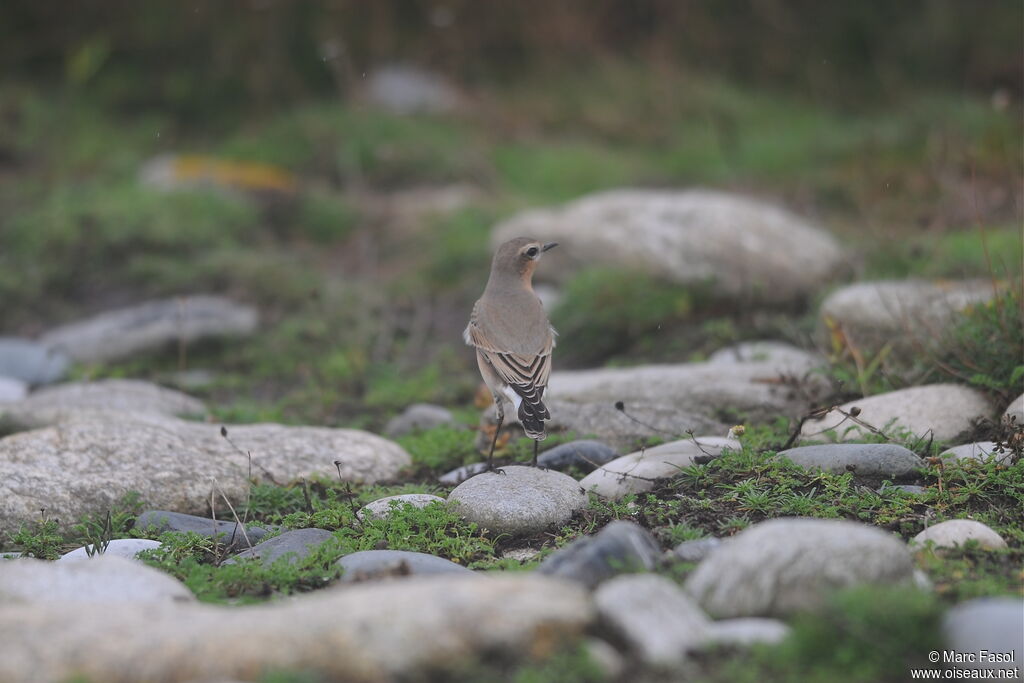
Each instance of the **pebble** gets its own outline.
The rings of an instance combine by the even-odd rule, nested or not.
[[[28,386],[24,381],[10,377],[0,375],[0,404],[9,403],[20,401],[26,397],[28,393]]]
[[[945,450],[940,455],[942,459],[960,462],[972,460],[981,462],[993,459],[1000,463],[1008,463],[1012,460],[1013,452],[1007,448],[1002,448],[994,442],[987,441],[964,444]]]
[[[206,537],[217,537],[218,542],[226,545],[230,548],[247,547],[257,543],[268,533],[267,529],[252,525],[245,527],[243,532],[240,524],[233,521],[215,520],[204,517],[162,510],[147,510],[139,515],[134,523],[133,528],[144,532],[151,531],[158,534],[165,532],[193,532]]]
[[[595,535],[580,537],[545,558],[537,569],[540,573],[576,581],[592,589],[603,581],[621,573],[649,571],[656,567],[661,557],[661,550],[656,540],[647,530],[632,521],[616,520],[609,523]]]
[[[429,494],[413,493],[385,497],[370,502],[357,512],[358,519],[365,521],[371,518],[377,518],[382,519],[388,517],[394,509],[401,509],[406,506],[411,506],[417,508],[423,508],[436,503],[445,504],[445,498]]]
[[[280,535],[262,542],[235,555],[224,562],[224,564],[234,564],[240,559],[257,559],[266,565],[271,564],[283,556],[288,555],[287,562],[291,565],[301,561],[317,550],[323,544],[334,539],[333,534],[327,530],[312,528],[286,531]]]
[[[487,466],[487,462],[478,462],[462,466],[450,471],[439,477],[438,481],[445,485],[457,485],[486,470]]]
[[[531,561],[537,557],[540,553],[540,550],[528,547],[521,548],[514,548],[506,550],[501,555],[502,559],[509,559],[523,563]]]
[[[884,485],[878,489],[879,493],[884,494],[890,492],[897,491],[911,495],[924,495],[929,490],[925,487],[916,485]]]
[[[712,551],[721,546],[722,540],[715,537],[707,537],[683,542],[678,545],[671,551],[674,559],[681,561],[694,563],[699,562],[709,555]]]
[[[457,423],[451,412],[446,408],[432,404],[418,403],[408,407],[400,414],[392,418],[385,427],[385,434],[392,439],[419,431],[423,431],[442,426],[453,426]]]
[[[0,563],[0,604],[8,606],[14,603],[30,604],[36,607],[43,603],[55,603],[55,607],[66,609],[70,603],[96,603],[89,608],[94,610],[99,606],[107,607],[116,603],[144,603],[191,602],[195,600],[193,594],[178,580],[156,569],[135,560],[112,555],[103,555],[86,562],[50,562],[28,558],[15,559]],[[1,672],[0,680],[6,680]]]
[[[946,645],[949,649],[959,653],[979,653],[984,650],[993,653],[1013,653],[1013,661],[1008,663],[981,661],[973,663],[958,663],[956,668],[985,670],[1016,667],[1019,675],[1021,669],[1022,647],[1024,640],[1024,600],[1013,597],[984,597],[967,601],[950,609],[943,618],[942,629]],[[985,677],[978,675],[973,678]]]
[[[953,442],[962,434],[971,430],[973,423],[979,419],[994,417],[994,409],[987,397],[978,390],[958,384],[933,384],[907,388],[849,402],[838,407],[848,413],[854,408],[860,409],[858,419],[888,434],[902,428],[919,438]],[[834,428],[840,441],[854,441],[872,433],[835,410],[818,419],[808,420],[802,428],[801,436],[805,439],[825,440],[829,437],[823,433]]]
[[[911,544],[922,545],[931,540],[935,548],[953,548],[963,545],[968,541],[976,541],[980,547],[988,549],[998,549],[1007,547],[1007,543],[999,534],[983,523],[974,520],[964,519],[956,519],[935,524],[920,532],[912,539]]]
[[[70,365],[70,359],[62,352],[48,345],[21,338],[0,336],[0,375],[20,380],[30,385],[43,385],[58,381],[66,375]]]
[[[351,582],[422,575],[461,573],[474,574],[471,570],[450,560],[425,553],[395,550],[369,550],[352,553],[342,557],[335,563],[345,570],[341,581]]]
[[[102,553],[96,553],[92,545],[78,548],[62,555],[56,562],[80,561],[90,559],[94,560],[101,556],[115,556],[130,559],[135,559],[137,554],[145,550],[149,550],[161,547],[161,542],[147,539],[112,539]],[[90,549],[95,553],[92,558],[88,557]]]
[[[588,471],[592,470],[618,457],[619,453],[609,446],[599,441],[589,440],[578,440],[561,444],[540,454],[537,462],[543,467],[564,471],[570,467],[578,467]]]
[[[717,618],[760,616],[783,616],[818,607],[830,591],[859,584],[912,584],[914,565],[912,556],[906,545],[894,535],[869,525],[843,520],[780,518],[755,524],[725,542],[698,565],[685,581],[685,589],[708,613]]]
[[[688,651],[701,647],[708,637],[711,629],[711,622],[696,604],[671,580],[654,574],[629,574],[610,579],[596,589],[594,599],[601,621],[621,638],[641,662],[657,668],[676,668],[684,663]]]
[[[457,505],[458,512],[467,520],[495,534],[508,534],[515,536],[537,532],[567,523],[573,514],[587,505],[588,497],[577,481],[567,475],[555,471],[523,466],[508,466],[501,468],[505,474],[487,472],[474,477],[462,483],[451,492],[447,501]]]
[[[150,301],[133,306],[107,312],[53,329],[42,336],[40,341],[49,346],[60,349],[75,361],[90,363],[117,360],[145,351],[156,350],[168,345],[194,341],[211,337],[247,335],[255,331],[258,323],[258,313],[255,309],[218,296],[198,295]]]
[[[848,471],[853,471],[855,475],[876,478],[904,478],[915,474],[924,464],[917,455],[905,447],[895,444],[824,444],[792,448],[778,453],[779,458],[785,457],[795,464],[805,469],[819,470],[836,474],[842,474]]]
[[[586,490],[608,499],[617,500],[631,493],[637,493],[652,490],[657,480],[677,477],[682,469],[695,464],[694,458],[704,456],[716,457],[727,447],[740,450],[740,442],[717,437],[699,437],[695,440],[689,438],[664,444],[625,455],[609,462],[583,478],[580,483]]]

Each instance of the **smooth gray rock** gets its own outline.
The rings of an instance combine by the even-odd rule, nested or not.
[[[217,541],[229,548],[246,547],[257,544],[267,534],[269,530],[253,525],[243,526],[234,521],[216,520],[204,517],[162,510],[147,510],[139,515],[133,525],[134,529],[144,531],[151,530],[156,533],[173,532],[185,533],[190,532],[209,537],[216,537]]]
[[[778,372],[788,374],[803,374],[810,367],[828,368],[828,361],[819,354],[806,351],[786,342],[768,340],[743,342],[720,349],[709,356],[707,362],[714,364],[727,364],[757,362],[766,363],[774,367]]]
[[[202,417],[208,412],[202,401],[181,392],[141,380],[110,379],[88,382],[74,382],[55,385],[37,390],[21,401],[0,406],[0,421],[12,431],[26,430],[52,425],[72,417],[87,417],[99,411],[140,413],[158,415],[185,417]]]
[[[536,571],[541,573],[579,582],[591,589],[603,581],[621,573],[635,572],[652,570],[659,562],[661,555],[660,547],[650,532],[633,522],[615,519],[594,535],[578,538],[545,558]]]
[[[918,533],[911,541],[912,545],[922,546],[930,541],[934,547],[941,549],[954,548],[962,545],[971,540],[976,541],[981,547],[989,549],[1007,548],[1007,543],[999,534],[983,523],[974,520],[964,519],[946,521],[933,525]]]
[[[564,245],[543,277],[565,279],[582,267],[610,267],[632,269],[682,284],[708,287],[716,296],[744,300],[751,298],[776,302],[799,300],[818,292],[825,283],[847,270],[845,252],[830,234],[783,209],[739,195],[707,190],[664,190],[618,189],[591,194],[554,209],[533,209],[517,214],[497,225],[492,232],[493,246],[520,235],[540,235]]]
[[[728,619],[712,622],[709,629],[708,639],[706,644],[710,646],[722,646],[743,648],[758,644],[771,645],[776,645],[782,642],[791,632],[791,628],[782,621],[765,618],[749,617],[745,618]]]
[[[915,436],[927,439],[930,435],[937,441],[953,441],[970,430],[975,420],[994,417],[994,409],[987,397],[980,391],[966,386],[954,384],[933,384],[907,388],[849,402],[838,407],[848,413],[855,407],[860,409],[859,420],[891,434],[894,430],[905,429]],[[871,432],[846,418],[839,410],[832,410],[820,419],[807,420],[800,435],[805,439],[824,439],[826,431],[834,429],[840,441],[852,441],[862,438]]]
[[[439,75],[411,65],[403,64],[394,64],[374,68],[366,78],[366,99],[375,106],[395,114],[414,114],[421,113],[438,114],[450,112],[458,107],[459,95],[450,83]]]
[[[547,652],[553,643],[576,641],[594,620],[594,609],[583,588],[537,575],[522,574],[480,577],[459,575],[416,577],[397,582],[345,585],[266,604],[242,607],[206,605],[119,605],[117,609],[97,609],[97,605],[37,604],[0,608],[0,681],[69,681],[76,676],[111,683],[253,680],[268,671],[299,671],[318,680],[360,683],[421,679],[424,671],[447,671],[459,664],[499,652]]]
[[[287,562],[292,565],[302,560],[318,549],[323,544],[331,541],[335,538],[332,533],[327,530],[312,528],[289,531],[260,543],[237,554],[225,561],[225,564],[232,564],[241,559],[258,559],[263,564],[271,564],[283,556],[288,555]]]
[[[948,449],[940,454],[940,457],[946,460],[961,462],[970,460],[979,461],[995,460],[1001,463],[1009,463],[1013,455],[1012,450],[1000,446],[994,442],[986,441],[965,444]]]
[[[561,444],[542,453],[538,456],[538,463],[543,467],[559,470],[564,470],[570,467],[574,466],[592,470],[618,457],[619,453],[608,445],[598,441],[590,440],[578,440]]]
[[[370,518],[387,518],[395,507],[401,508],[407,505],[420,508],[436,503],[444,504],[446,499],[430,494],[417,494],[416,493],[390,496],[378,499],[369,503],[357,512],[357,516],[361,521]]]
[[[1024,425],[1024,393],[1011,402],[1004,412],[1004,417],[1008,419],[1014,419],[1016,425]]]
[[[885,493],[893,491],[900,491],[900,492],[912,495],[922,495],[926,493],[928,489],[926,487],[915,485],[884,485],[878,489],[878,493]]]
[[[717,618],[757,616],[785,616],[799,611],[818,607],[828,593],[834,590],[864,583],[912,585],[914,565],[910,551],[899,538],[877,528],[851,521],[795,518],[781,518],[755,524],[725,542],[698,565],[685,581],[685,589],[709,614]]]
[[[85,515],[104,513],[129,491],[135,491],[152,507],[208,515],[212,489],[217,491],[215,516],[220,519],[231,515],[220,493],[237,505],[245,500],[250,488],[248,450],[253,479],[284,484],[303,478],[322,477],[336,479],[340,474],[346,480],[369,483],[393,478],[412,461],[407,453],[394,443],[360,430],[284,426],[269,424],[228,427],[229,437],[241,452],[221,437],[219,425],[184,421],[164,416],[129,413],[94,412],[86,416],[77,416],[50,427],[15,434],[0,439],[0,530],[15,530],[25,520],[37,518],[43,493],[48,515],[60,520],[64,529]]]
[[[497,534],[523,535],[567,523],[574,513],[587,505],[588,497],[577,481],[566,475],[554,471],[522,466],[507,466],[502,468],[504,474],[485,472],[462,483],[450,493],[448,500],[466,520],[477,524],[482,528]]]
[[[979,662],[955,664],[958,668],[979,670],[1016,668],[1019,680],[1021,670],[1022,644],[1024,640],[1024,599],[1010,597],[985,597],[967,601],[956,606],[947,612],[943,620],[942,629],[946,644],[949,649],[959,653],[1014,653],[1012,662],[988,661],[988,657],[978,657]]]
[[[48,384],[62,379],[66,374],[70,365],[70,360],[67,355],[48,345],[25,339],[0,336],[0,375],[18,379],[30,385]]]
[[[714,537],[707,537],[683,542],[676,546],[672,551],[672,557],[678,561],[687,562],[700,562],[723,543],[722,539]]]
[[[104,313],[87,319],[56,328],[41,336],[42,343],[61,350],[74,360],[81,362],[101,362],[127,357],[143,351],[156,350],[173,343],[193,342],[204,338],[252,334],[258,323],[258,314],[255,309],[218,296],[190,296],[152,301]]]
[[[915,474],[925,464],[918,456],[908,449],[896,444],[824,444],[792,448],[778,453],[777,457],[786,458],[802,468],[810,470],[819,470],[836,474],[852,471],[858,476],[881,478],[904,478]]]
[[[456,424],[455,418],[449,410],[440,406],[422,403],[418,403],[408,407],[400,414],[389,420],[385,428],[385,434],[392,439],[418,431],[428,430],[440,426]]]
[[[89,558],[89,551],[94,549],[93,545],[81,547],[66,553],[55,561],[60,562],[69,562],[95,559],[101,556],[120,557],[133,560],[140,551],[150,550],[161,547],[161,542],[147,539],[113,539],[101,553],[94,552],[93,558]]]
[[[423,553],[397,550],[370,550],[353,553],[342,557],[335,563],[345,570],[341,581],[350,582],[405,577],[416,575],[426,575],[456,573],[463,574],[474,574],[471,570],[447,559]]]
[[[51,603],[56,608],[67,608],[73,603],[91,603],[90,610],[105,612],[118,611],[96,608],[117,603],[162,603],[193,602],[196,598],[181,582],[162,572],[135,560],[114,556],[100,556],[85,562],[50,562],[28,558],[16,559],[0,563],[0,604],[6,609],[13,605],[24,604],[43,609],[43,603]],[[0,626],[0,635],[8,635],[8,631]],[[5,649],[4,645],[0,644],[0,660]],[[0,639],[1,643],[8,642],[5,637]],[[7,680],[0,672],[0,680]]]
[[[695,457],[717,457],[726,447],[738,451],[741,447],[739,441],[720,437],[698,437],[694,439],[689,438],[664,444],[625,455],[606,464],[589,474],[580,481],[580,485],[586,490],[608,499],[617,500],[631,493],[639,493],[653,489],[657,481],[678,476],[682,470],[695,464]]]
[[[26,397],[28,393],[28,386],[24,381],[10,377],[0,375],[0,404],[11,403],[20,401]]]
[[[438,478],[439,483],[447,485],[457,485],[486,470],[487,466],[487,462],[478,462],[462,466],[448,472]]]
[[[851,345],[861,353],[872,356],[887,345],[894,351],[893,355],[908,356],[919,355],[919,347],[932,348],[956,319],[958,313],[968,307],[991,299],[994,294],[992,280],[930,282],[921,280],[892,280],[854,283],[836,290],[823,301],[819,310],[822,337],[826,338],[830,327],[839,327]]]
[[[696,604],[671,580],[654,574],[631,574],[612,578],[597,588],[593,598],[602,622],[619,635],[642,663],[659,668],[675,668],[684,663],[688,651],[701,647],[709,635],[711,622]]]

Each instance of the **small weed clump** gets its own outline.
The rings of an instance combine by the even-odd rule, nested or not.
[[[59,532],[59,524],[57,520],[47,519],[44,514],[38,521],[22,525],[17,532],[9,535],[9,540],[27,556],[45,560],[55,560],[62,555],[64,544],[64,538]]]

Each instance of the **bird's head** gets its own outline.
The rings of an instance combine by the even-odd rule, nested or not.
[[[533,238],[527,237],[518,237],[503,243],[495,253],[492,270],[504,274],[514,274],[529,281],[536,267],[537,263],[545,252],[557,246],[557,242],[543,243]]]

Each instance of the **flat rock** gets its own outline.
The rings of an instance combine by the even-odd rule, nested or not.
[[[621,573],[649,571],[655,568],[661,557],[661,550],[656,540],[647,530],[633,522],[615,519],[594,535],[578,538],[545,558],[537,569],[540,573],[576,581],[592,589],[603,581]]]
[[[24,381],[10,377],[0,375],[0,404],[10,403],[20,401],[26,397],[28,393],[28,386]]]
[[[672,551],[672,557],[678,561],[695,563],[701,561],[722,544],[723,540],[715,537],[707,537],[683,542],[676,546]]]
[[[862,353],[872,355],[888,344],[895,352],[911,354],[919,346],[932,347],[936,338],[941,338],[959,312],[971,306],[991,299],[994,294],[991,280],[954,281],[887,280],[851,284],[836,290],[823,301],[819,310],[823,337],[830,326],[838,326],[850,344]]]
[[[712,622],[709,629],[707,646],[746,647],[759,644],[768,645],[776,645],[782,642],[791,633],[791,628],[783,622],[775,619],[753,617],[729,619]]]
[[[205,338],[252,334],[258,323],[258,314],[255,309],[218,296],[190,296],[152,301],[100,314],[91,318],[56,328],[43,335],[40,340],[44,344],[61,350],[74,360],[81,362],[101,362],[127,357],[147,350],[156,350],[173,343],[192,342]]]
[[[183,417],[202,417],[208,412],[203,402],[184,393],[141,380],[118,379],[87,382],[73,382],[46,387],[32,393],[24,400],[0,407],[0,420],[11,431],[27,430],[51,425],[74,416],[86,416],[97,411],[126,412]]]
[[[720,349],[709,356],[706,362],[714,364],[727,364],[757,362],[771,364],[779,373],[790,374],[802,374],[810,367],[828,367],[828,361],[818,353],[806,351],[786,342],[765,340],[743,342]]]
[[[925,487],[917,485],[884,485],[878,489],[878,493],[885,493],[894,491],[898,491],[906,494],[915,495],[922,495],[926,493],[928,489]]]
[[[849,402],[838,407],[848,413],[855,407],[860,409],[858,419],[890,435],[894,429],[905,429],[919,438],[931,436],[937,441],[953,442],[972,427],[972,421],[995,416],[993,406],[982,392],[962,385],[950,384],[933,384],[907,388]],[[826,431],[834,429],[840,442],[860,439],[871,432],[846,417],[834,409],[819,419],[807,420],[800,435],[805,439],[822,439]]]
[[[101,556],[106,557],[120,557],[133,560],[139,552],[159,548],[162,544],[157,541],[146,539],[112,539],[102,553],[96,554],[95,546],[91,545],[78,548],[62,555],[56,562],[82,561],[92,559],[96,559]],[[89,551],[94,552],[93,558],[89,557]]]
[[[1014,417],[1016,425],[1024,425],[1024,393],[1012,401],[1006,409],[1003,416],[1009,419]]]
[[[450,560],[425,553],[395,550],[370,550],[352,553],[341,557],[336,563],[345,570],[341,581],[353,582],[420,575],[445,574],[450,573],[473,574],[471,570]]]
[[[1019,675],[1021,664],[1021,645],[1024,641],[1024,599],[1010,597],[985,597],[967,601],[956,606],[947,612],[943,620],[942,629],[947,648],[959,653],[979,653],[984,650],[993,653],[1014,653],[1013,662],[991,662],[985,661],[957,664],[958,668],[983,670],[1016,667]]]
[[[933,525],[918,533],[910,542],[915,545],[923,545],[930,541],[937,548],[953,548],[963,545],[968,541],[976,541],[981,547],[989,549],[1007,548],[1007,543],[999,534],[983,523],[974,520],[964,519],[946,521]]]
[[[451,412],[446,408],[432,404],[418,403],[408,407],[400,414],[389,420],[385,428],[385,434],[392,439],[418,431],[428,430],[440,426],[455,425],[456,421]]]
[[[442,475],[438,479],[439,483],[447,485],[457,485],[486,470],[487,466],[487,462],[478,462],[462,466],[454,469]]]
[[[446,113],[456,109],[459,103],[459,95],[451,83],[438,74],[407,64],[392,64],[378,67],[372,70],[366,80],[366,99],[375,106],[395,114],[416,114],[420,113],[437,114]]]
[[[717,296],[744,300],[752,297],[762,301],[785,302],[802,299],[819,291],[824,284],[846,269],[846,255],[832,235],[781,208],[739,195],[707,190],[688,191],[621,189],[591,194],[555,209],[534,209],[517,214],[497,225],[491,234],[494,246],[519,235],[541,235],[563,245],[553,267],[545,270],[544,277],[567,277],[579,269],[594,266],[633,269],[681,284],[706,286]]]
[[[246,549],[225,561],[225,564],[232,564],[241,559],[258,559],[263,564],[272,564],[280,558],[289,555],[287,560],[290,565],[299,562],[317,550],[323,544],[331,541],[335,538],[332,533],[326,530],[313,528],[288,531]]]
[[[0,563],[0,603],[4,608],[0,612],[5,613],[13,605],[24,604],[45,611],[44,602],[55,607],[68,607],[74,603],[90,603],[89,610],[100,612],[115,612],[119,610],[96,609],[98,603],[106,605],[113,603],[152,603],[192,602],[196,598],[181,582],[162,572],[137,561],[111,555],[92,558],[89,562],[50,562],[28,558],[21,558]],[[5,644],[10,642],[5,634],[0,639],[0,653],[5,649]],[[0,680],[7,680],[0,672]],[[6,630],[0,626],[0,635]],[[6,620],[0,615],[0,623]],[[14,625],[8,622],[8,630]]]
[[[695,464],[694,458],[705,456],[717,457],[726,447],[737,450],[741,447],[738,441],[716,437],[697,437],[695,441],[689,438],[660,445],[623,456],[604,465],[582,479],[579,484],[586,490],[608,499],[617,500],[631,493],[638,493],[653,489],[657,480],[677,477],[681,470]]]
[[[70,604],[10,606],[0,610],[0,680],[14,682],[71,680],[74,676],[110,683],[251,680],[268,671],[300,671],[319,680],[367,683],[421,678],[424,672],[445,671],[460,663],[496,652],[544,654],[561,643],[576,641],[594,620],[594,610],[583,588],[548,578],[523,575],[477,577],[460,575],[413,577],[403,581],[339,586],[271,604],[237,607],[206,605],[125,605],[114,610]]]
[[[158,533],[171,532],[186,533],[190,532],[213,538],[230,548],[245,547],[258,543],[267,534],[268,530],[254,525],[243,526],[233,521],[211,519],[211,518],[162,510],[146,510],[138,516],[133,525],[133,529]]]
[[[992,460],[1002,463],[1010,463],[1013,453],[1009,450],[994,442],[988,441],[964,444],[945,450],[939,456],[946,460],[961,462],[966,461],[977,461],[981,462]]]
[[[523,535],[567,523],[574,513],[587,505],[588,497],[577,481],[567,475],[553,471],[521,466],[507,466],[502,468],[504,474],[485,472],[462,483],[451,492],[448,499],[449,503],[457,504],[457,510],[466,520],[496,534]]]
[[[537,462],[543,467],[560,470],[564,470],[570,467],[579,467],[588,470],[594,469],[618,457],[619,453],[614,449],[600,441],[588,440],[576,440],[556,446],[540,454]]]
[[[826,444],[793,448],[779,452],[777,457],[786,458],[804,469],[817,470],[838,474],[852,471],[858,476],[881,478],[902,478],[915,474],[924,464],[918,456],[907,448],[894,444]]]
[[[392,510],[396,507],[400,509],[407,505],[420,508],[436,503],[445,504],[445,499],[435,495],[414,493],[390,496],[378,499],[369,503],[357,512],[357,516],[361,521],[370,518],[385,518],[391,514]]]
[[[674,669],[683,663],[688,650],[700,648],[710,632],[710,620],[692,600],[671,580],[654,574],[632,574],[613,578],[600,585],[593,596],[602,622],[620,636],[639,660],[650,666]]]
[[[717,618],[757,616],[784,616],[803,610],[818,607],[830,591],[864,583],[887,584],[912,584],[914,564],[908,547],[896,537],[877,528],[851,521],[795,518],[781,518],[755,524],[725,542],[698,565],[685,581],[685,589],[708,613]]]
[[[228,427],[229,437],[242,453],[221,437],[218,425],[188,422],[166,416],[99,412],[72,418],[53,426],[0,438],[0,530],[16,530],[23,521],[37,518],[40,507],[61,522],[64,529],[85,515],[105,513],[128,491],[135,491],[153,508],[175,510],[190,514],[208,514],[212,489],[216,488],[236,504],[244,501],[249,489],[249,461],[244,451],[251,453],[253,479],[284,484],[302,478],[340,476],[334,462],[338,462],[343,479],[368,483],[394,478],[412,459],[397,444],[360,430],[301,427],[262,424]],[[231,514],[218,496],[215,517],[224,518]]]
[[[0,375],[20,380],[30,385],[48,384],[62,379],[69,369],[70,361],[66,354],[48,345],[21,338],[0,336]]]

